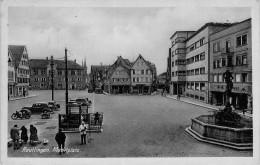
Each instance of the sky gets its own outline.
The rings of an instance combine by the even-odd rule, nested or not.
[[[167,67],[167,60],[169,49],[171,45],[170,37],[177,31],[184,31],[186,30],[195,31],[208,22],[239,22],[252,17],[250,16],[250,8],[228,7],[223,8],[217,7],[198,8],[182,7],[160,7],[156,8],[152,7],[134,7],[130,8],[114,7],[70,7],[9,7],[8,14],[8,45],[26,45],[28,51],[29,59],[44,59],[53,55],[55,59],[63,59],[65,55],[64,50],[66,46],[68,50],[68,59],[72,60],[76,59],[77,63],[81,65],[83,60],[86,58],[86,62],[88,69],[92,65],[112,65],[119,55],[133,62],[140,53],[146,60],[155,64],[157,68],[157,74],[165,72]]]

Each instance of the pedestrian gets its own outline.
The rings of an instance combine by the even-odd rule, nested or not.
[[[14,126],[10,131],[10,135],[13,141],[14,145],[14,150],[19,149],[19,141],[20,137],[19,134],[19,130],[17,126],[18,125],[14,125]]]
[[[27,144],[28,138],[27,132],[27,128],[24,126],[22,126],[20,130],[22,131],[21,134],[21,140],[26,144]]]
[[[63,153],[65,153],[65,148],[64,150],[65,144],[65,142],[66,136],[64,132],[63,133],[61,128],[60,128],[58,133],[56,134],[55,139],[58,145],[59,149],[59,152],[60,156],[63,150]]]
[[[87,137],[86,133],[87,135],[86,129],[87,131],[87,126],[83,120],[81,124],[79,127],[79,129],[81,137],[81,144],[83,144],[81,145],[86,144],[86,135]]]
[[[32,125],[30,125],[30,142],[37,142],[38,141],[37,128]]]

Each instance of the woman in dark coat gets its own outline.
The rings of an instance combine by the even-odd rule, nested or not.
[[[25,126],[22,126],[20,130],[22,131],[21,134],[21,141],[22,139],[25,144],[26,144],[28,140],[27,130]]]
[[[37,131],[36,127],[35,127],[32,125],[30,125],[30,141],[38,141]]]

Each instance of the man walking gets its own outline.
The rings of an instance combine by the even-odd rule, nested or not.
[[[79,127],[79,129],[81,137],[81,142],[82,146],[84,144],[86,144],[86,136],[87,132],[86,132],[87,130],[87,126],[83,120],[81,124]]]
[[[14,145],[14,150],[19,149],[19,137],[20,139],[19,134],[19,130],[17,126],[18,125],[13,125],[15,126],[11,129],[10,134],[11,138],[13,139]]]
[[[64,148],[65,146],[65,142],[66,136],[64,132],[62,132],[62,129],[59,129],[59,132],[56,134],[55,139],[58,145],[59,149],[59,153],[61,156],[62,150],[64,154],[65,152]]]

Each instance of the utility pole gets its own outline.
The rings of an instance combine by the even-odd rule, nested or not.
[[[51,78],[52,90],[52,101],[54,101],[54,83],[53,78],[54,74],[53,65],[54,65],[53,56],[51,56],[51,62],[50,60],[51,70],[51,76],[52,80]]]
[[[66,108],[66,113],[68,116],[68,75],[67,60],[67,49],[65,46],[65,80],[66,86],[65,84],[66,90],[65,94]]]

